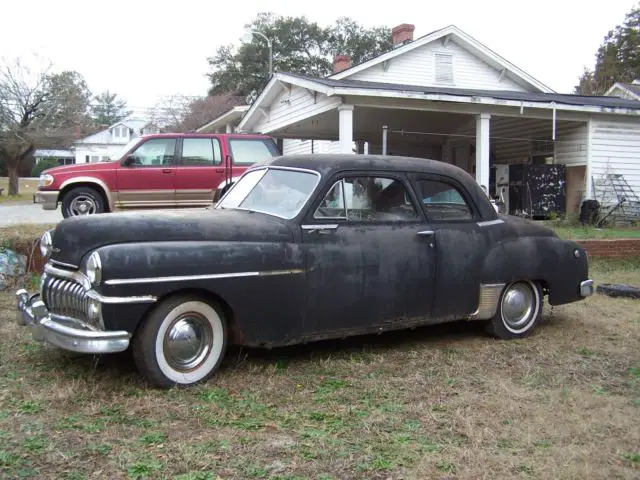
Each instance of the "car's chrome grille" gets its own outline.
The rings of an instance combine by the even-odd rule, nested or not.
[[[71,280],[59,278],[44,274],[41,285],[41,294],[43,302],[51,314],[76,319],[89,324],[95,324],[95,322],[90,322],[88,313],[89,309],[90,301],[83,286],[76,282]]]

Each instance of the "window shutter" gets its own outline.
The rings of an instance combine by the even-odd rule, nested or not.
[[[453,84],[453,59],[451,54],[435,54],[435,77],[436,83]]]

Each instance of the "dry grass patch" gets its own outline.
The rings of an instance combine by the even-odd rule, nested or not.
[[[145,388],[127,355],[100,358],[72,357],[32,342],[29,333],[13,324],[13,298],[0,296],[0,472],[7,477],[67,478],[144,478],[381,479],[468,478],[632,478],[640,475],[640,433],[636,420],[640,411],[640,301],[595,296],[582,303],[546,310],[545,321],[531,338],[520,341],[497,341],[485,336],[477,325],[465,323],[271,351],[231,349],[219,376],[196,388],[162,391]],[[620,278],[640,284],[640,271],[635,263],[602,264],[594,263],[598,282]]]
[[[5,203],[3,204],[18,202],[32,201],[32,195],[37,191],[38,183],[38,179],[33,180],[26,178],[19,178],[19,194],[16,196],[8,196],[9,186],[9,181],[8,177],[0,177],[0,188],[5,189],[0,196],[0,203]]]

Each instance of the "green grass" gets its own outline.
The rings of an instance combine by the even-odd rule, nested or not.
[[[284,479],[484,478],[634,478],[639,470],[640,431],[633,420],[640,414],[640,302],[597,295],[575,304],[545,309],[544,321],[529,339],[499,342],[484,335],[476,323],[462,323],[270,351],[231,348],[218,374],[204,385],[163,391],[148,388],[137,373],[128,355],[93,357],[68,355],[34,342],[26,330],[14,324],[14,296],[3,293],[0,302],[0,478],[33,478]],[[640,285],[640,269],[635,261],[595,262],[591,270],[597,283],[619,278]]]
[[[8,196],[9,188],[8,189],[9,181],[8,177],[0,177],[0,188],[4,189],[0,198],[0,203],[24,202],[28,201],[32,201],[32,195],[37,190],[38,184],[38,180],[29,180],[21,178],[19,181],[19,194],[16,196]]]

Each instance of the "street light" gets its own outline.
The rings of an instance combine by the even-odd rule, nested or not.
[[[256,30],[251,30],[247,32],[242,36],[242,41],[246,43],[251,43],[253,39],[253,35],[251,34],[256,34],[266,40],[269,50],[269,76],[271,77],[273,73],[273,65],[272,67],[273,59],[272,42],[267,36],[260,32]]]

